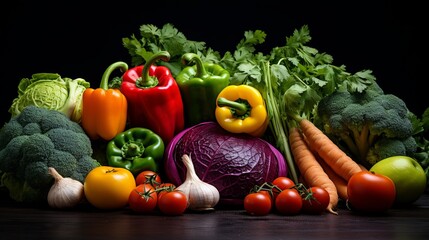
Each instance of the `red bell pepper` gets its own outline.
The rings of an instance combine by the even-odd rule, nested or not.
[[[170,55],[166,50],[153,55],[143,66],[138,66],[130,69],[124,73],[121,86],[121,91],[127,99],[128,103],[128,122],[131,127],[142,127],[150,129],[161,137],[166,145],[178,133],[184,129],[184,113],[181,92],[168,67],[152,65],[158,60],[169,61]]]

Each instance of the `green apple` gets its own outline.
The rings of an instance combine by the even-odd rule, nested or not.
[[[400,205],[410,204],[416,201],[425,191],[427,179],[424,170],[420,164],[414,159],[410,157],[406,156],[393,156],[384,159],[374,164],[370,169],[372,172],[384,175],[392,179],[395,184],[396,191],[396,195],[395,204]]]

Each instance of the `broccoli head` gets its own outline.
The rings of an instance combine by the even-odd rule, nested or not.
[[[69,177],[77,180],[83,183],[86,176],[92,169],[100,165],[100,163],[91,157],[93,153],[90,140],[85,133],[79,124],[71,120],[64,114],[56,110],[50,110],[31,105],[23,109],[20,114],[11,118],[0,130],[0,171],[2,174],[1,181],[2,185],[8,189],[10,197],[19,202],[40,204],[41,203],[47,203],[47,195],[51,186],[54,182],[54,178],[48,173],[48,167],[53,167],[64,177]]]
[[[385,94],[374,81],[367,89],[361,92],[357,92],[351,93],[345,90],[339,90],[324,98],[318,103],[317,110],[317,123],[328,136],[354,159],[368,167],[387,157],[397,155],[411,155],[416,150],[417,146],[416,142],[412,136],[414,130],[410,117],[410,113],[404,101],[392,94]]]

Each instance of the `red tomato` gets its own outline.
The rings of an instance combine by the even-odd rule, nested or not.
[[[184,213],[187,208],[188,204],[187,197],[182,191],[178,191],[174,190],[172,191],[164,191],[161,198],[159,198],[158,203],[158,207],[161,212],[167,215],[180,215]]]
[[[282,190],[291,188],[295,186],[295,184],[293,180],[287,177],[281,176],[278,177],[272,181],[272,184],[278,187]]]
[[[393,206],[395,199],[396,195],[396,191],[394,182],[387,176],[368,171],[363,171],[355,174],[350,178],[347,187],[348,196],[347,205],[353,210],[365,212],[383,212],[387,210]]]
[[[269,190],[268,189],[266,190],[259,190],[259,194],[260,193],[267,195],[270,199],[272,204],[272,208],[276,207],[275,206],[275,200],[277,196],[281,191],[275,188]]]
[[[301,196],[297,190],[288,188],[289,189],[285,189],[277,195],[275,202],[275,206],[277,211],[282,214],[287,215],[295,215],[299,213],[300,213],[301,209],[302,209],[303,201]]]
[[[130,209],[136,212],[143,213],[147,213],[151,212],[155,210],[157,206],[157,193],[152,185],[147,183],[143,183],[135,187],[135,189],[131,191],[128,202]]]
[[[278,194],[279,193],[274,190],[276,189],[271,189],[273,190],[259,190],[259,192],[266,195],[267,195],[273,202],[275,198]]]
[[[137,175],[136,180],[136,185],[139,185],[143,183],[148,183],[154,186],[157,186],[162,183],[162,180],[159,174],[153,171],[149,170],[144,170]]]
[[[158,202],[159,200],[165,193],[170,192],[174,190],[175,190],[176,186],[172,183],[161,183],[160,185],[156,186],[156,190],[158,194]]]
[[[289,178],[284,176],[280,176],[276,178],[271,182],[273,186],[272,191],[273,199],[273,203],[275,206],[275,200],[280,192],[283,190],[292,188],[296,185],[295,184],[292,179]]]
[[[326,210],[328,206],[330,201],[330,197],[328,192],[323,188],[315,186],[314,186],[307,189],[307,193],[302,197],[302,201],[303,205],[302,204],[302,209],[304,213],[313,214],[321,214]]]
[[[269,214],[272,208],[272,201],[269,195],[270,194],[259,192],[254,192],[246,195],[244,199],[244,208],[248,214],[257,216],[261,216]]]

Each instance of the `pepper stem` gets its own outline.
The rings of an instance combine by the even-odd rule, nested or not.
[[[152,56],[144,65],[141,76],[136,84],[140,87],[145,88],[147,88],[155,86],[158,84],[158,80],[156,76],[150,76],[149,73],[150,68],[155,62],[159,60],[168,61],[170,60],[170,56],[169,52],[165,51],[160,51]]]
[[[201,59],[197,54],[193,53],[185,53],[182,57],[182,63],[186,65],[188,65],[192,62],[194,62],[196,66],[196,72],[195,77],[200,78],[202,78],[207,75],[207,72]]]
[[[120,68],[121,72],[125,72],[128,70],[128,66],[125,62],[119,61],[112,64],[107,68],[103,74],[102,79],[101,77],[100,88],[106,90],[109,88],[108,85],[109,79],[112,72],[118,68]]]
[[[229,107],[235,116],[244,116],[248,114],[249,110],[249,105],[242,101],[241,102],[237,100],[238,101],[232,101],[222,97],[219,97],[217,101],[217,105],[220,107]]]
[[[121,149],[123,158],[128,159],[132,159],[136,157],[140,157],[143,153],[145,150],[144,146],[142,143],[134,142],[129,142],[125,144],[124,144]]]

